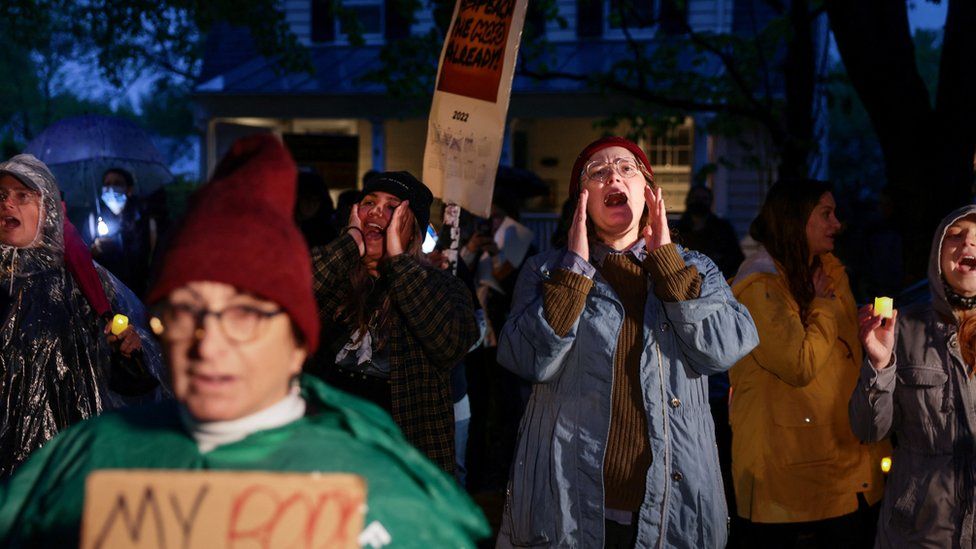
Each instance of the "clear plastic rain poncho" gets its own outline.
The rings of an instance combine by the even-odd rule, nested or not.
[[[5,478],[36,449],[69,425],[127,403],[159,398],[163,390],[162,363],[157,343],[147,330],[145,309],[135,296],[111,274],[96,264],[97,272],[114,312],[127,315],[140,337],[143,351],[137,359],[126,359],[109,345],[103,332],[106,321],[98,317],[65,267],[62,211],[57,183],[48,168],[34,156],[22,154],[0,164],[0,176],[10,175],[41,194],[37,233],[31,245],[19,248],[0,243],[0,398],[0,479]]]

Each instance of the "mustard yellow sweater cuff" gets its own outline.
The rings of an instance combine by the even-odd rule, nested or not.
[[[651,277],[657,297],[665,301],[682,301],[699,297],[701,288],[701,279],[696,267],[692,265],[687,265],[678,252],[675,244],[671,243],[649,252],[644,262],[644,269]]]
[[[593,285],[593,281],[585,276],[564,269],[560,269],[552,272],[552,276],[543,283],[543,309],[545,317],[550,326],[559,337],[565,337],[581,313],[585,305],[586,297]]]

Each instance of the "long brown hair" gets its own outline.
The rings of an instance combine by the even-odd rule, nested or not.
[[[960,311],[958,309],[955,313],[957,318],[958,326],[957,340],[959,345],[960,353],[964,361],[969,368],[969,374],[972,378],[976,373],[976,312],[970,311]]]
[[[356,342],[361,341],[371,326],[372,346],[375,352],[384,346],[389,335],[389,327],[392,316],[392,301],[384,277],[373,279],[365,263],[361,261],[349,272],[351,288],[345,303],[336,310],[334,319],[348,327],[351,334],[359,330]],[[422,253],[423,234],[420,230],[418,223],[414,217],[414,230],[411,239],[404,252],[424,265],[424,257]],[[377,296],[382,296],[382,301],[378,303],[374,302]],[[380,292],[373,293],[379,287]],[[388,257],[381,260],[386,261]]]
[[[831,185],[824,181],[797,178],[780,180],[771,187],[759,214],[750,226],[750,235],[764,246],[770,255],[783,266],[790,291],[799,306],[801,319],[805,324],[810,304],[814,296],[813,273],[819,266],[819,258],[811,265],[806,234],[806,227],[810,216],[822,196],[831,191]]]

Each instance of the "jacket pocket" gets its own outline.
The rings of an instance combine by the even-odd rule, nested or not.
[[[940,369],[915,366],[899,366],[896,370],[896,375],[899,383],[906,386],[922,388],[933,387],[941,387],[948,381],[948,377],[947,373]]]
[[[551,492],[552,446],[552,439],[543,434],[541,411],[535,402],[530,401],[524,415],[515,458],[511,470],[505,510],[511,525],[511,544],[518,547],[546,546],[552,542],[556,518],[554,507],[556,494]]]
[[[928,484],[930,478],[926,473],[907,475],[907,481],[899,491],[894,485],[887,488],[894,494],[890,518],[891,524],[903,530],[914,531],[918,529],[919,516],[926,492],[925,488]]]
[[[771,452],[776,456],[779,463],[786,466],[812,465],[830,462],[837,458],[837,439],[833,426],[828,420],[819,418],[810,413],[806,414],[800,413],[796,409],[793,414],[781,415],[774,412],[772,437],[770,441]]]
[[[948,373],[941,369],[916,365],[897,366],[896,372],[897,382],[894,395],[898,408],[911,412],[901,414],[899,425],[899,438],[907,441],[920,450],[940,453],[952,451],[956,419],[954,411],[953,392],[948,382],[949,378]]]

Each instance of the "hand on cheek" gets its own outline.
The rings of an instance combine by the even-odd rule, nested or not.
[[[404,253],[404,247],[407,243],[403,237],[409,222],[412,222],[413,217],[409,207],[409,201],[405,200],[396,207],[385,234],[386,250],[386,254],[388,258],[392,258]]]

